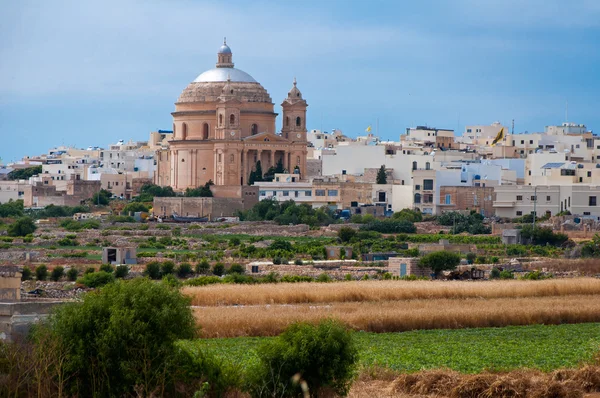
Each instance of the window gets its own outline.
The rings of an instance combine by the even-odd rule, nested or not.
[[[522,211],[516,211],[516,215],[518,216],[522,216]]]
[[[296,192],[295,190],[294,195],[297,199],[299,196],[299,192],[297,191]]]
[[[575,170],[573,169],[561,169],[561,176],[575,176]]]
[[[546,201],[550,202],[551,201],[551,197],[550,196],[546,196]]]
[[[589,201],[588,205],[591,206],[596,206],[597,202],[597,197],[595,196],[589,196]]]
[[[310,191],[305,191],[304,194],[304,196],[309,197],[311,197],[312,196],[312,192]]]
[[[517,195],[516,198],[517,201],[521,201],[523,200],[523,196],[521,195]]]
[[[538,198],[534,195],[531,196],[531,201],[536,201],[537,199]]]
[[[274,198],[277,194],[277,191],[273,191],[272,195]]]
[[[334,196],[332,197],[338,196],[338,190],[328,190],[327,192],[327,196]]]
[[[424,181],[423,179],[423,189],[426,190],[433,190],[433,180],[429,179],[425,179]]]
[[[286,126],[290,126],[289,125],[290,120],[289,117],[286,117]]]
[[[283,191],[282,195],[285,197],[289,196],[289,191]]]
[[[231,113],[229,121],[230,125],[235,125],[235,116],[236,115],[232,114]]]
[[[445,204],[450,205],[451,203],[451,196],[450,194],[446,194],[445,197]]]
[[[266,196],[266,191],[260,191],[259,194],[261,196]]]
[[[521,144],[524,144],[524,140],[521,140]]]
[[[467,132],[470,133],[473,131],[471,129],[467,129]]]
[[[528,176],[529,174],[531,177],[532,173],[530,169],[528,172]]]
[[[533,144],[533,140],[529,140],[531,141],[528,143]]]
[[[591,177],[592,175],[591,176],[592,172],[590,171],[587,172],[587,177]]]
[[[426,170],[430,170],[430,162],[426,162],[426,168],[425,166]]]
[[[188,133],[187,128],[187,124],[185,123],[183,123],[182,126],[182,139],[186,140]]]
[[[583,215],[588,216],[592,215],[591,214],[590,212],[583,212]]]
[[[301,119],[302,118],[298,117],[296,119],[296,125],[297,127],[301,127],[302,123],[301,125]]]
[[[222,126],[223,124],[223,116],[221,113],[219,116],[219,126]]]
[[[252,124],[251,127],[251,135],[256,135],[258,132],[258,128],[257,124]]]
[[[417,170],[417,163],[415,160],[412,164],[412,170]]]
[[[419,184],[415,185],[415,190],[420,190],[421,188]]]
[[[316,189],[315,192],[315,196],[325,196],[325,190],[320,189]]]
[[[420,204],[421,202],[421,194],[417,193],[414,196],[414,203],[416,204]]]

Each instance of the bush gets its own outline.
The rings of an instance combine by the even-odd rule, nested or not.
[[[79,274],[79,272],[75,267],[71,267],[71,268],[67,270],[66,275],[68,280],[71,281],[76,281]]]
[[[275,265],[280,265],[282,263],[282,259],[279,257],[275,257],[272,259],[272,263]]]
[[[230,274],[240,274],[240,275],[245,273],[245,268],[239,264],[232,264],[229,269],[228,272]]]
[[[225,269],[224,264],[220,263],[216,263],[213,268],[212,271],[213,274],[219,276],[221,276],[225,274]]]
[[[470,252],[468,253],[467,253],[466,257],[468,264],[473,264],[475,261],[477,257],[476,253]]]
[[[94,267],[88,267],[84,272],[84,274],[88,274],[93,273],[96,271]]]
[[[332,280],[328,273],[322,273],[317,277],[316,281],[319,282],[331,282]]]
[[[196,273],[199,274],[207,274],[210,269],[210,265],[207,259],[205,258],[203,258],[196,266]]]
[[[342,242],[350,242],[351,239],[355,237],[356,233],[357,233],[355,229],[348,227],[342,227],[338,232],[338,236]]]
[[[191,274],[193,272],[192,267],[189,263],[182,263],[178,266],[177,271],[177,276],[181,278],[185,278]]]
[[[46,266],[45,265],[41,265],[37,267],[36,266],[35,272],[36,276],[36,280],[40,281],[44,281],[47,279],[48,275],[48,270]]]
[[[175,396],[174,382],[185,375],[179,372],[183,365],[175,360],[176,349],[175,342],[180,339],[190,339],[196,336],[195,321],[189,306],[189,300],[178,291],[160,283],[154,283],[146,279],[140,278],[130,281],[120,281],[106,286],[94,294],[86,294],[81,303],[66,304],[57,309],[48,326],[50,333],[66,351],[62,369],[65,375],[66,390],[69,396],[152,396],[157,390],[166,396]]]
[[[90,288],[95,288],[103,286],[110,283],[114,281],[114,274],[103,271],[97,272],[84,274],[82,278],[78,279],[77,282],[86,286]]]
[[[160,279],[161,274],[160,263],[155,261],[147,264],[145,269],[144,274],[150,278],[155,280]]]
[[[79,244],[76,240],[65,237],[57,241],[58,245],[61,246],[78,246]]]
[[[32,272],[30,268],[26,266],[24,266],[21,272],[22,274],[21,279],[22,281],[31,280],[32,278]]]
[[[345,275],[344,278],[347,281],[352,281],[352,275],[349,273]]]
[[[501,273],[499,269],[497,268],[493,268],[490,273],[490,279],[499,279],[500,277],[500,273]]]
[[[121,213],[121,214],[126,215],[127,215],[131,212],[135,213],[136,212],[147,212],[150,210],[144,204],[138,202],[134,202],[127,204],[123,209]]]
[[[326,393],[326,389],[338,395],[345,396],[349,391],[358,359],[358,351],[350,333],[342,324],[332,320],[325,320],[315,325],[304,323],[297,323],[290,326],[278,337],[261,346],[258,351],[260,362],[254,373],[253,395],[266,396],[291,397],[300,396],[302,391],[298,383],[293,383],[292,378],[297,375],[305,382],[312,396],[320,396]]]
[[[386,220],[375,220],[361,226],[361,229],[367,231],[374,231],[382,233],[412,233],[416,232],[416,227],[412,222],[405,220],[400,220],[388,219]],[[362,218],[364,222],[366,216]]]
[[[530,225],[525,225],[521,230],[521,235],[522,239],[530,241],[534,245],[548,245],[560,246],[568,240],[568,236],[562,233],[554,233],[552,229],[548,227],[542,227],[536,226],[535,228]]]
[[[99,271],[108,272],[106,273],[111,273],[114,271],[114,267],[110,264],[103,264],[99,267]]]
[[[503,280],[510,279],[514,279],[514,277],[513,273],[507,270],[504,270],[500,272],[499,277],[501,279],[505,279]]]
[[[414,223],[415,222],[421,222],[423,218],[422,214],[421,212],[417,210],[412,210],[408,208],[404,209],[399,212],[394,213],[392,217],[393,219],[402,220],[406,220]]]
[[[303,263],[302,259],[296,259],[294,262],[295,265],[303,265]]]
[[[165,261],[161,263],[161,275],[166,275],[173,274],[175,270],[175,266],[174,262],[170,261]]]
[[[32,218],[28,217],[20,217],[13,223],[9,225],[7,231],[10,236],[15,236],[24,237],[30,234],[33,234],[37,228]]]
[[[129,274],[129,267],[126,265],[119,265],[115,267],[115,271],[114,274],[115,278],[123,279],[124,278]]]
[[[487,262],[487,258],[484,256],[477,256],[476,260],[476,264],[486,264]]]
[[[56,282],[60,280],[64,275],[64,268],[61,266],[56,266],[52,271],[50,276],[51,280]]]

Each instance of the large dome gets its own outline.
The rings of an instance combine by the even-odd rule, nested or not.
[[[238,82],[257,83],[255,79],[247,73],[241,70],[234,68],[215,68],[206,71],[199,75],[194,81],[198,83],[203,82],[226,82],[229,77],[232,82]]]

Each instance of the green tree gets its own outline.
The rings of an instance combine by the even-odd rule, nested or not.
[[[38,175],[42,173],[42,166],[41,165],[37,166],[21,169],[16,169],[9,172],[7,176],[8,180],[27,180],[34,175]]]
[[[358,358],[358,350],[353,340],[351,332],[347,331],[343,325],[336,321],[330,320],[324,320],[316,325],[305,323],[297,323],[290,326],[278,337],[262,345],[258,351],[260,363],[253,373],[255,380],[253,384],[258,391],[254,391],[254,395],[261,396],[294,397],[301,396],[301,388],[299,384],[293,382],[292,378],[296,375],[307,384],[311,397],[325,396],[328,391],[340,396],[345,396],[349,391],[355,371]]]
[[[199,188],[187,188],[185,192],[184,196],[189,197],[212,197],[213,195],[212,190],[211,192],[210,186],[215,184],[210,179],[209,181]]]
[[[192,272],[192,266],[188,263],[182,263],[178,266],[177,271],[177,276],[181,278],[185,278],[191,274]]]
[[[174,262],[170,261],[165,261],[161,263],[161,275],[166,275],[173,274],[175,270],[175,266]]]
[[[381,166],[378,171],[376,177],[376,183],[379,184],[387,184],[387,178],[385,165],[381,165]]]
[[[11,198],[9,201],[3,204],[0,204],[0,217],[19,217],[23,216],[24,206],[24,200],[19,200],[13,201]]]
[[[95,288],[103,286],[109,284],[115,280],[113,273],[109,273],[105,271],[100,271],[96,272],[83,274],[85,275],[77,281],[77,282],[86,286],[90,288]]]
[[[123,209],[121,213],[121,214],[126,215],[127,215],[131,212],[135,213],[136,212],[147,212],[149,211],[148,207],[141,203],[135,202],[131,202],[126,205]]]
[[[46,266],[47,265],[41,265],[35,268],[36,280],[41,281],[45,281],[47,278],[48,274],[48,270]]]
[[[159,262],[154,261],[147,264],[146,263],[146,268],[144,274],[150,278],[155,280],[160,279],[161,275],[161,266]]]
[[[56,266],[52,271],[50,276],[51,280],[56,282],[60,280],[64,275],[64,268],[61,266]]]
[[[8,226],[8,236],[17,236],[21,237],[26,236],[33,233],[37,228],[32,218],[28,217],[20,217],[13,223]]]
[[[155,283],[143,278],[138,278],[131,281],[120,281],[106,286],[94,294],[86,294],[81,303],[71,303],[61,306],[51,318],[46,328],[65,350],[64,374],[70,376],[64,381],[70,396],[137,396],[170,395],[167,391],[172,390],[179,367],[175,358],[177,351],[175,342],[180,339],[190,339],[196,336],[195,321],[187,299],[179,291],[160,283]]]
[[[454,270],[460,263],[462,257],[458,254],[453,252],[445,251],[436,251],[423,256],[419,261],[419,266],[425,268],[430,268],[434,273],[436,278],[440,272],[446,270]]]
[[[225,269],[224,264],[220,263],[216,263],[214,266],[212,271],[214,275],[221,276],[225,274]]]
[[[347,243],[345,242],[350,242],[352,238],[356,236],[356,230],[352,228],[348,227],[342,227],[338,232],[338,236],[342,242]]]
[[[207,274],[210,269],[210,265],[207,259],[205,258],[204,258],[199,262],[197,263],[196,268],[195,270],[197,274]]]
[[[129,267],[126,265],[119,265],[115,267],[115,271],[114,274],[115,278],[119,278],[122,279],[126,277],[129,273]]]
[[[21,279],[22,281],[31,280],[32,278],[32,272],[30,268],[26,266],[24,266],[22,270],[22,274]]]
[[[109,201],[112,196],[112,192],[102,189],[99,192],[93,195],[91,203],[95,205],[101,205],[105,206],[109,204]]]
[[[232,264],[229,269],[228,272],[228,274],[244,274],[245,272],[245,270],[243,266],[239,264]]]
[[[66,274],[69,281],[76,281],[79,274],[79,272],[75,267],[71,267],[71,268],[67,270]]]
[[[395,212],[392,217],[393,219],[402,220],[406,220],[414,223],[415,222],[421,222],[423,218],[422,214],[421,212],[417,210],[413,210],[406,208],[398,212]]]

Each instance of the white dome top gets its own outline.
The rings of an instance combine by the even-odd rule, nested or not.
[[[225,44],[223,44],[220,48],[218,52],[218,53],[225,54],[231,54],[232,52],[230,48],[230,47]]]
[[[255,79],[247,73],[241,70],[234,68],[215,68],[206,71],[199,75],[193,82],[225,82],[230,78],[231,82],[238,82],[257,83]]]

